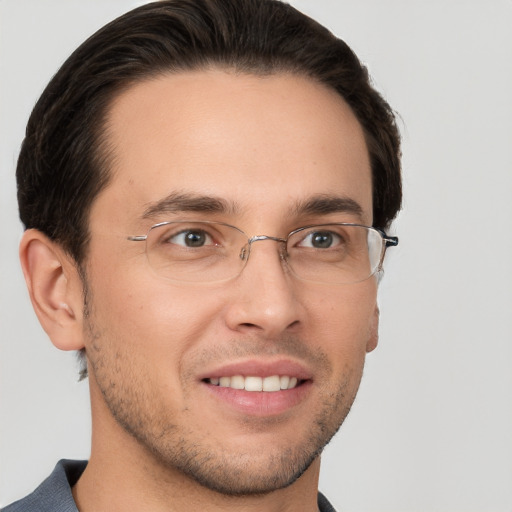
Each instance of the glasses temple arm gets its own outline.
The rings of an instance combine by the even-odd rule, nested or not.
[[[392,236],[384,236],[385,245],[386,249],[388,247],[397,246],[399,241],[398,237]]]

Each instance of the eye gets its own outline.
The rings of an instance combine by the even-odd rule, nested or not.
[[[215,243],[210,235],[206,231],[198,229],[187,229],[168,237],[166,241],[169,243],[181,246],[192,248],[202,247],[211,245],[215,245]]]
[[[300,247],[307,247],[317,249],[328,249],[339,245],[342,241],[341,235],[331,231],[323,230],[321,231],[316,231],[310,232],[302,239],[298,245]]]

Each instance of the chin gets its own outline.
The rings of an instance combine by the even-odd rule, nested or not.
[[[230,496],[264,495],[290,486],[302,476],[320,454],[321,449],[312,452],[307,450],[296,449],[278,453],[261,455],[256,458],[246,453],[221,457],[203,453],[200,457],[189,459],[186,465],[176,466],[176,460],[173,461],[173,469],[178,469],[190,479],[203,487],[220,494]]]

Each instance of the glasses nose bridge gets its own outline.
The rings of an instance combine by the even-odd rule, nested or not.
[[[270,240],[278,242],[285,243],[287,242],[287,239],[276,237],[264,235],[257,235],[248,239],[248,245],[252,245],[253,242],[257,241],[266,240]]]
[[[240,258],[247,263],[251,252],[252,244],[258,241],[269,240],[277,242],[283,245],[281,246],[286,248],[287,240],[288,239],[266,235],[257,235],[251,237],[247,239],[247,244],[241,249],[240,254]],[[284,260],[284,254],[282,248],[280,251],[280,257]]]

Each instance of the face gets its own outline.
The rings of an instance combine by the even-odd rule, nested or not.
[[[95,428],[113,439],[125,436],[141,449],[147,462],[176,471],[209,488],[228,494],[262,493],[289,485],[310,467],[347,415],[359,385],[366,352],[375,347],[377,326],[376,283],[374,278],[349,286],[303,282],[285,269],[276,242],[269,240],[254,243],[250,258],[241,275],[219,283],[178,283],[162,278],[149,267],[143,242],[127,241],[127,235],[144,235],[152,224],[176,219],[219,221],[235,225],[250,236],[264,234],[282,238],[298,227],[314,223],[351,222],[372,225],[371,168],[361,127],[339,95],[309,80],[285,74],[263,77],[211,70],[165,76],[133,86],[116,99],[110,111],[109,136],[114,155],[112,180],[93,205],[90,220],[91,243],[86,268],[88,293],[84,326],[84,342],[88,359]],[[239,387],[279,386],[290,387],[279,391],[250,391]],[[348,198],[358,209],[344,207]]]

